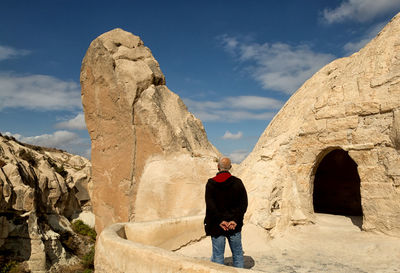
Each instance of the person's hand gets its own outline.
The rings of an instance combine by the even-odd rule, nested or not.
[[[230,221],[228,224],[228,229],[233,230],[235,229],[237,225],[235,221]]]
[[[223,221],[220,223],[220,227],[225,231],[229,230],[229,223],[227,221]]]

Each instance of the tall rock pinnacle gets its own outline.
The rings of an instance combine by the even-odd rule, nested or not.
[[[91,44],[82,62],[81,75],[82,98],[87,126],[92,141],[93,189],[93,209],[96,216],[96,229],[98,233],[106,226],[115,222],[120,222],[175,217],[201,213],[203,209],[203,197],[204,185],[208,176],[215,170],[215,159],[220,153],[209,143],[202,123],[189,112],[180,98],[166,87],[164,77],[157,62],[148,48],[144,46],[140,38],[121,29],[115,29],[96,38]]]

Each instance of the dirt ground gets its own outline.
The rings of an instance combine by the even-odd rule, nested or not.
[[[284,233],[273,239],[268,238],[264,230],[250,224],[244,226],[242,236],[245,259],[245,268],[266,272],[333,272],[337,273],[380,272],[400,272],[400,238],[360,231],[360,218],[325,214],[317,214],[316,224],[304,226],[295,226],[290,228]],[[177,252],[189,256],[209,260],[211,253],[211,239],[207,237],[201,241],[178,250]],[[232,265],[231,253],[227,243],[225,255],[225,265]]]

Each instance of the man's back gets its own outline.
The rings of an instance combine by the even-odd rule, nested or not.
[[[221,157],[218,163],[218,172],[216,176],[208,180],[205,193],[206,209],[206,216],[204,220],[204,225],[206,234],[211,236],[212,244],[212,254],[211,261],[221,264],[224,264],[224,251],[227,238],[232,252],[233,260],[233,266],[243,268],[244,264],[243,253],[241,238],[241,231],[243,224],[243,218],[248,206],[247,194],[244,185],[240,179],[230,174],[231,164],[230,158],[225,157]]]
[[[247,208],[247,194],[244,186],[241,180],[227,172],[219,172],[217,176],[208,180],[206,187],[206,219],[205,217],[206,231],[207,235],[217,236],[225,234],[224,230],[220,228],[219,224],[223,221],[235,221],[237,225],[235,230],[227,231],[231,233],[241,231],[243,224],[243,218]]]

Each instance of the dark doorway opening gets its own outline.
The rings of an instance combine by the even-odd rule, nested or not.
[[[323,158],[318,167],[315,174],[313,197],[314,212],[350,216],[362,216],[362,211],[360,189],[360,178],[357,169],[357,165],[351,158],[345,150],[337,149],[330,152]]]

